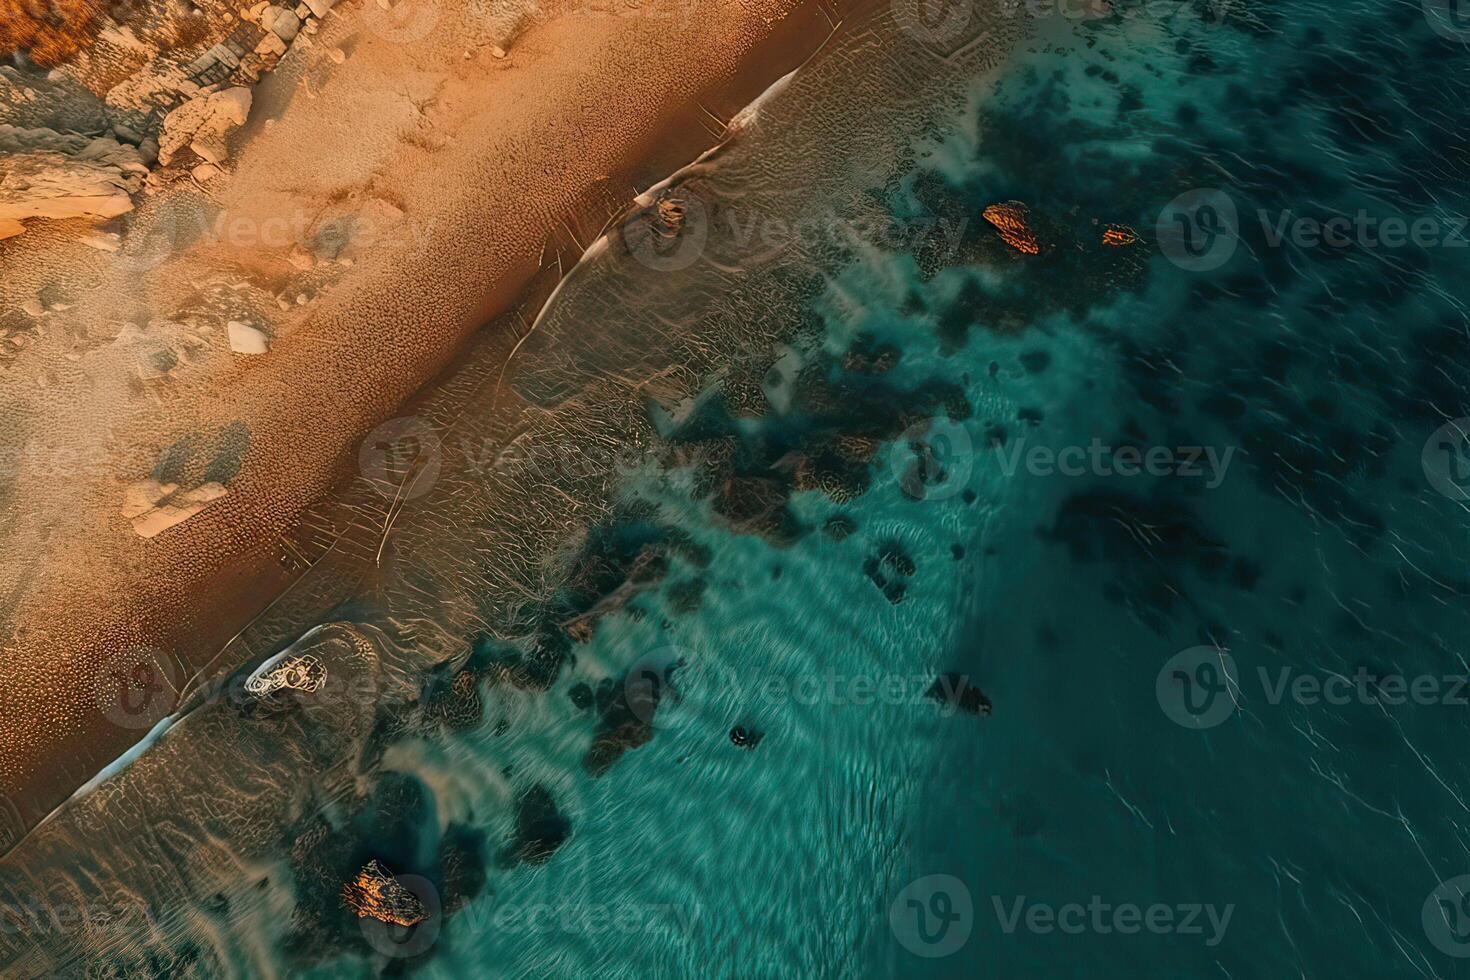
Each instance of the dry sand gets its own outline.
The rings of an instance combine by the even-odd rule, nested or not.
[[[280,543],[300,512],[355,469],[360,438],[445,367],[471,332],[511,302],[543,265],[569,262],[631,196],[717,140],[719,123],[807,56],[830,32],[829,10],[813,0],[737,0],[651,5],[657,16],[595,12],[606,5],[576,2],[531,23],[501,51],[470,9],[424,0],[399,0],[411,6],[389,20],[374,6],[339,6],[310,47],[297,47],[260,86],[225,171],[201,185],[186,178],[143,204],[116,240],[93,237],[82,222],[57,222],[0,243],[0,314],[15,340],[1,347],[0,408],[5,414],[0,546],[0,612],[6,624],[0,674],[0,792],[29,824],[144,733],[106,712],[118,657],[142,648],[160,651],[170,682],[180,686],[290,581],[296,569]],[[257,354],[231,350],[231,336],[248,339]]]

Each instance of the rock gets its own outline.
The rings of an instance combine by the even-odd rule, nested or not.
[[[373,859],[361,869],[355,879],[343,886],[342,897],[344,904],[361,918],[371,917],[383,922],[408,928],[424,921],[429,916],[422,900],[392,876],[377,860]]]
[[[110,232],[94,231],[80,239],[82,243],[101,251],[110,252],[117,252],[120,246],[120,236],[116,233]]]
[[[216,176],[221,172],[219,168],[211,163],[202,163],[192,169],[191,173],[194,179],[202,183],[207,181]]]
[[[150,538],[188,519],[203,510],[212,502],[228,494],[228,490],[220,483],[206,483],[187,491],[180,491],[175,484],[161,484],[151,479],[130,485],[125,490],[121,515],[130,520],[136,533],[143,538]]]
[[[1028,222],[1028,209],[1024,203],[1017,201],[1011,201],[1001,204],[989,205],[982,213],[983,218],[997,228],[1003,240],[1013,248],[1023,253],[1034,255],[1040,252],[1039,243]]]
[[[132,194],[141,190],[149,170],[137,147],[106,137],[90,137],[43,128],[29,129],[0,124],[0,213],[0,239],[23,232],[23,221],[32,218],[114,217],[133,209]]]
[[[594,695],[590,686],[583,681],[574,685],[569,692],[569,696],[575,707],[582,712],[591,708],[594,702]]]
[[[301,19],[292,11],[282,11],[275,17],[270,30],[285,42],[291,42],[299,33],[302,23]]]
[[[269,57],[279,57],[285,54],[287,47],[286,43],[277,35],[273,33],[267,33],[255,47],[255,52],[261,55]]]
[[[257,697],[265,697],[283,690],[292,690],[309,694],[319,692],[324,685],[327,677],[326,667],[313,655],[289,657],[274,665],[264,665],[247,679],[244,686],[247,692]]]
[[[166,166],[179,150],[187,146],[208,163],[218,164],[227,157],[225,138],[247,120],[253,99],[249,89],[239,86],[193,98],[172,110],[164,119],[159,150],[159,161]]]
[[[735,746],[749,750],[754,749],[764,737],[764,733],[758,732],[743,726],[736,725],[729,733],[730,740]]]
[[[327,50],[327,55],[330,60],[336,64],[341,64],[345,62],[346,58],[345,52],[339,47],[334,47]]]
[[[986,695],[977,687],[971,684],[968,677],[957,672],[949,672],[939,676],[926,692],[926,697],[975,716],[987,716],[991,714],[992,704]]]
[[[305,0],[306,6],[310,8],[311,12],[315,17],[320,18],[325,17],[327,12],[334,6],[335,0]]]
[[[300,244],[293,246],[288,256],[288,260],[292,266],[301,271],[308,271],[313,268],[316,262],[315,256]]]
[[[1137,233],[1127,225],[1115,224],[1109,224],[1105,226],[1101,241],[1103,245],[1113,247],[1124,247],[1136,243],[1139,239]]]
[[[232,350],[238,353],[247,354],[262,354],[267,352],[269,348],[268,336],[258,328],[239,321],[230,321],[227,326],[229,341]]]
[[[497,46],[492,46],[491,51],[492,56],[497,59],[503,59],[507,57],[507,52],[501,46],[495,45]]]
[[[562,845],[571,834],[571,824],[557,807],[554,799],[545,787],[537,785],[523,792],[518,799],[516,824],[514,838],[501,853],[501,864],[508,867],[522,861],[535,865],[545,863]]]

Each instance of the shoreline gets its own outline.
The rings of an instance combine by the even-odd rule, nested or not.
[[[582,44],[574,60],[595,65],[623,91],[618,116],[605,101],[562,108],[562,123],[598,146],[575,139],[548,140],[544,115],[517,110],[520,97],[566,84],[563,95],[574,99],[587,70],[557,53],[590,30],[586,15],[536,24],[516,41],[520,83],[506,73],[499,106],[455,116],[458,106],[444,107],[469,149],[453,145],[439,177],[461,183],[437,210],[427,194],[401,196],[403,214],[425,220],[426,236],[366,259],[346,290],[326,295],[319,310],[275,344],[266,359],[190,383],[187,396],[170,402],[171,434],[206,432],[224,422],[244,422],[250,445],[224,496],[190,519],[145,540],[116,514],[116,478],[99,480],[53,508],[69,514],[69,527],[7,528],[27,567],[6,576],[27,589],[16,601],[0,684],[18,710],[0,721],[0,790],[24,825],[31,825],[114,760],[141,734],[113,726],[101,715],[93,687],[112,650],[145,646],[170,651],[179,689],[301,573],[284,568],[275,546],[297,517],[348,474],[361,435],[452,364],[457,350],[495,313],[508,310],[542,272],[545,228],[516,228],[517,249],[481,216],[501,211],[507,220],[547,212],[574,226],[597,219],[602,187],[616,176],[632,181],[682,165],[708,145],[697,122],[710,106],[728,118],[803,59],[814,26],[828,23],[816,5],[771,2],[788,15],[751,33],[755,14],[714,16],[695,25],[696,37],[671,37],[620,17],[592,53]],[[257,158],[296,151],[281,136],[271,148],[248,144],[221,199],[248,215],[252,191],[265,218],[282,196],[250,186]],[[122,438],[136,461],[160,441],[155,418],[125,419]],[[171,299],[168,276],[189,269],[187,253],[137,278],[158,289],[147,299]],[[668,71],[642,86],[632,83],[642,65],[700,70],[715,65],[697,84]],[[498,175],[466,166],[499,147],[511,161]],[[330,364],[319,363],[322,346],[346,334],[358,345]],[[274,122],[274,136],[292,127],[308,132],[315,121],[288,111]],[[449,292],[433,310],[421,307],[421,291]],[[528,174],[546,174],[533,210]],[[65,568],[37,567],[43,556],[65,555]],[[388,166],[418,174],[410,152]],[[524,142],[540,137],[544,159],[536,161]],[[467,84],[453,94],[469,103],[479,92]],[[561,74],[551,81],[537,74],[546,63]],[[456,270],[455,290],[444,290],[447,268]],[[505,116],[526,128],[506,136]]]

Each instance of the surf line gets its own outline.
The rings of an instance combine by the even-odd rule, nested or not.
[[[562,275],[530,326],[513,347],[502,366],[491,401],[491,412],[498,406],[498,400],[508,368],[525,342],[538,329],[569,280],[581,269],[591,263],[610,247],[610,229],[626,222],[632,217],[652,206],[659,195],[689,177],[708,169],[711,160],[728,146],[734,138],[757,121],[764,106],[786,89],[797,76],[823,52],[842,27],[844,21],[838,20],[822,43],[798,66],[774,81],[760,94],[731,118],[718,142],[703,152],[693,161],[634,197],[625,208],[609,217],[591,244],[586,247],[576,263]]]

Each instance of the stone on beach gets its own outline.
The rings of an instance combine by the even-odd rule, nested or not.
[[[150,479],[132,484],[125,488],[121,515],[130,520],[136,533],[143,538],[152,538],[161,532],[186,520],[205,509],[211,502],[227,495],[228,490],[219,483],[206,483],[187,491],[180,491],[175,483],[162,484]]]
[[[252,102],[250,89],[238,86],[191,99],[174,109],[165,117],[159,147],[159,163],[167,165],[178,151],[187,146],[208,163],[218,164],[228,157],[225,141],[229,134],[246,122]]]
[[[262,354],[267,352],[269,348],[269,341],[265,332],[254,326],[238,321],[230,321],[227,326],[228,335],[231,348],[235,353],[250,354]]]

